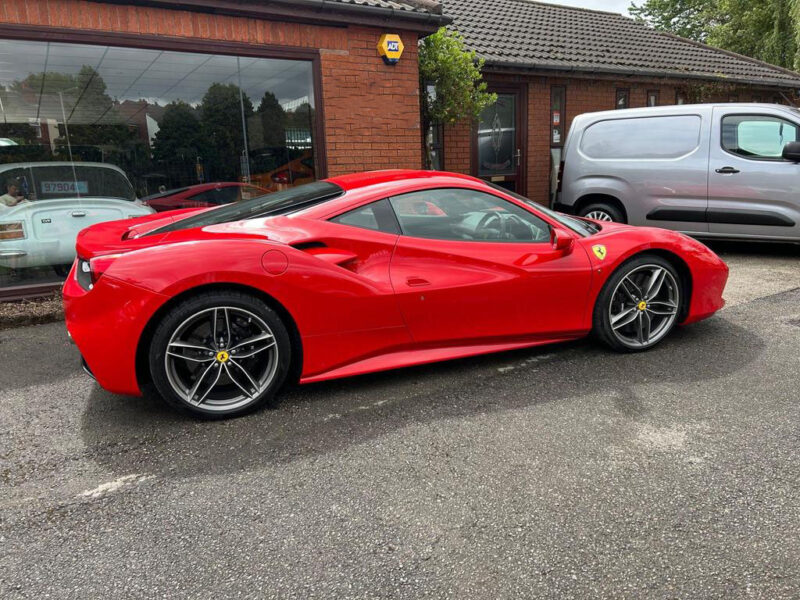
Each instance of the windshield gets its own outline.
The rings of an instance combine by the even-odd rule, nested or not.
[[[147,235],[151,235],[173,231],[182,230],[280,214],[288,214],[315,204],[321,203],[339,196],[344,193],[343,189],[332,183],[325,181],[321,181],[306,184],[235,203],[221,206],[181,220],[148,233]]]
[[[587,236],[592,235],[600,231],[600,228],[589,222],[560,213],[554,211],[519,194],[492,183],[489,183],[490,186],[519,200],[537,209],[571,230],[583,236]]]
[[[42,200],[75,199],[87,197],[117,199],[129,201],[135,201],[134,190],[125,175],[115,169],[97,165],[66,164],[52,163],[44,165],[9,165],[0,176],[5,182],[6,187],[14,185],[22,199],[33,202]]]

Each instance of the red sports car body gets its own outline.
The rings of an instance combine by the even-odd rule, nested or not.
[[[285,377],[294,375],[303,383],[578,338],[595,329],[613,348],[641,350],[660,340],[674,324],[703,320],[721,308],[728,269],[706,246],[677,232],[609,223],[599,223],[558,215],[472,177],[429,171],[384,171],[338,177],[218,209],[177,211],[91,226],[77,237],[77,259],[63,289],[67,327],[91,374],[111,392],[139,395],[144,384],[154,381],[159,392],[175,405],[205,416],[225,416],[248,410],[273,394]]]

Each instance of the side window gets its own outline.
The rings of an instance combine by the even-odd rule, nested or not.
[[[547,223],[532,213],[512,203],[491,194],[467,189],[449,188],[414,192],[393,197],[391,201],[403,234],[412,237],[447,240],[509,242],[544,242],[550,240],[550,231]]]
[[[733,115],[723,117],[722,122],[722,137],[721,142],[724,150],[742,157],[754,159],[781,159],[783,148],[786,143],[798,141],[798,126],[779,118],[765,115]]]
[[[194,195],[188,198],[190,201],[219,205],[227,204],[235,202],[239,199],[239,188],[236,186],[225,186],[211,189]]]
[[[643,117],[620,119],[610,119],[596,122],[585,129],[580,144],[580,150],[585,156],[595,159],[675,159],[690,153],[698,147],[701,133],[701,118],[696,115],[677,115],[673,116]]]
[[[389,205],[388,200],[384,199],[355,209],[332,218],[329,221],[355,227],[388,233],[397,234],[399,233],[396,220]]]

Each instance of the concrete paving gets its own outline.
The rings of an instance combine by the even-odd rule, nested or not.
[[[591,598],[798,598],[800,590],[800,250],[791,246],[717,245],[732,268],[727,308],[711,320],[678,330],[655,351],[619,356],[589,341],[458,361],[287,390],[279,408],[220,423],[196,422],[174,414],[157,401],[106,394],[82,374],[60,323],[0,332],[0,597],[5,598]]]

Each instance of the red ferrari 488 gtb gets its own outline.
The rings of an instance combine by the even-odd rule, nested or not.
[[[677,324],[698,321],[721,309],[728,267],[704,245],[678,232],[580,219],[554,213],[526,199],[468,176],[428,171],[383,171],[336,177],[218,208],[175,211],[91,226],[77,236],[77,259],[63,290],[68,331],[81,352],[86,369],[109,391],[136,395],[151,383],[169,404],[205,417],[235,416],[268,402],[288,377],[309,382],[578,338],[594,331],[610,348],[634,352],[655,346]]]

